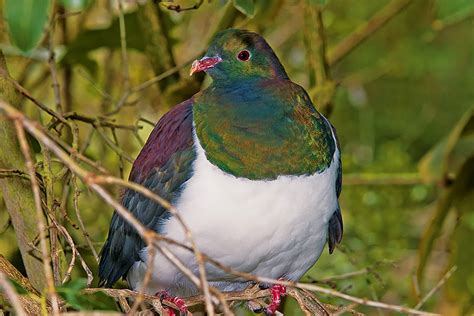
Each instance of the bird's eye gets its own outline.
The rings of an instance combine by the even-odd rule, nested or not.
[[[239,52],[237,56],[238,60],[242,61],[244,62],[249,60],[251,56],[250,52],[247,50],[243,50]]]

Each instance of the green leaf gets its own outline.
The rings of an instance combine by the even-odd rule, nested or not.
[[[18,282],[13,279],[8,278],[10,279],[9,280],[12,285],[15,289],[18,294],[23,295],[28,294],[28,291],[21,286]]]
[[[255,7],[254,0],[233,0],[233,3],[234,7],[248,17],[253,17],[255,13]]]
[[[62,6],[68,10],[73,11],[78,11],[86,9],[93,1],[94,0],[59,0],[59,2]]]
[[[474,155],[474,110],[470,109],[463,116],[455,126],[447,138],[441,141],[434,147],[420,160],[419,167],[419,172],[425,182],[438,182],[443,180],[446,175],[455,176],[459,171],[461,167],[467,159]]]
[[[441,234],[445,220],[455,205],[459,213],[472,209],[474,180],[474,110],[470,109],[462,117],[452,130],[448,137],[439,142],[432,150],[421,159],[419,166],[419,170],[422,177],[425,181],[439,182],[445,179],[447,175],[453,180],[452,184],[443,189],[438,199],[436,210],[421,240],[419,248],[419,260],[417,272],[418,280],[422,282],[426,265],[432,251],[435,240]],[[469,208],[464,206],[469,204]]]
[[[118,18],[113,20],[110,26],[104,29],[91,29],[81,32],[66,48],[66,52],[61,61],[64,64],[79,64],[85,67],[90,73],[95,74],[97,69],[97,63],[88,56],[90,52],[100,48],[105,47],[112,49],[120,49],[121,45],[120,40],[120,30]],[[145,42],[139,24],[137,12],[135,12],[124,15],[125,25],[127,32],[127,49],[135,49],[143,52],[145,49]]]
[[[43,35],[48,18],[50,4],[50,0],[5,0],[5,6],[4,17],[7,23],[11,41],[21,50],[26,53],[30,52],[34,48],[36,47]]]
[[[116,305],[114,300],[108,296],[101,292],[97,292],[92,294],[84,294],[82,290],[86,288],[87,280],[82,278],[81,279],[77,279],[70,282],[57,288],[57,291],[62,298],[73,308],[77,310],[116,310]]]
[[[470,0],[436,0],[437,18],[443,22],[448,24],[457,21],[461,20],[471,15],[474,11],[474,1]]]

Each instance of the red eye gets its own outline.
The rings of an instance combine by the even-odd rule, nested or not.
[[[237,57],[239,60],[244,62],[249,60],[250,59],[250,55],[251,55],[249,51],[247,50],[243,50],[238,53]]]

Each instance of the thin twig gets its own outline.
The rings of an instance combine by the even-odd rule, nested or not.
[[[448,270],[445,274],[431,290],[420,300],[414,308],[416,309],[420,309],[433,294],[441,288],[444,284],[452,275],[457,269],[457,266],[453,266],[452,268]]]
[[[149,247],[149,250],[147,256],[147,263],[146,261],[147,267],[140,289],[138,292],[138,295],[132,307],[131,308],[130,314],[133,315],[137,312],[139,306],[143,300],[144,298],[144,293],[148,284],[150,281],[153,273],[153,269],[152,269],[156,253],[156,249],[153,247]]]
[[[53,208],[54,195],[53,180],[53,176],[51,166],[51,158],[50,153],[48,148],[42,148],[43,154],[43,183],[45,187],[46,195],[45,193],[46,201],[46,210],[52,217],[56,216],[55,212],[55,208]],[[51,251],[50,249],[51,254],[54,282],[56,286],[61,284],[61,278],[60,255],[62,252],[58,237],[58,233],[55,227],[51,225],[49,228]]]
[[[186,276],[196,285],[200,287],[200,280],[166,247],[160,244],[159,241],[166,241],[184,248],[193,251],[191,247],[165,237],[153,231],[148,229],[106,191],[98,184],[100,177],[90,173],[79,166],[55,143],[20,112],[7,103],[0,101],[0,107],[6,112],[7,116],[14,118],[17,124],[21,124],[36,138],[53,152],[73,172],[80,176],[87,185],[94,191],[107,203],[116,209],[117,213],[126,221],[132,225],[147,244],[155,246],[163,255],[180,269],[182,273]],[[308,290],[344,299],[358,304],[395,311],[403,313],[411,313],[417,315],[438,315],[402,306],[389,304],[356,297],[334,290],[311,284],[277,280],[255,276],[251,274],[237,271],[230,267],[224,265],[204,254],[203,255],[204,260],[214,265],[225,272],[248,280],[260,283],[273,284],[279,284],[290,287]],[[145,196],[153,192],[134,183],[126,183],[126,181],[108,176],[106,179],[111,182],[122,183],[128,187],[133,187],[133,190],[142,191]],[[209,289],[221,302],[225,299],[225,295],[214,288]],[[225,302],[223,305],[225,313],[231,313]],[[150,199],[157,201],[161,199],[159,196],[155,195]]]
[[[105,144],[115,152],[119,158],[123,158],[129,162],[133,164],[134,160],[129,154],[125,152],[110,139],[109,138],[101,128],[97,126],[95,126],[97,132],[100,137],[104,140]]]
[[[201,55],[202,55],[202,51],[194,57],[182,64],[171,68],[167,70],[161,74],[150,79],[136,86],[131,89],[131,92],[136,93],[138,93],[152,86],[156,83],[178,72],[183,68],[189,65],[197,58]]]
[[[128,91],[130,87],[129,69],[128,64],[127,44],[126,39],[126,31],[124,15],[123,4],[123,0],[118,0],[119,14],[119,19],[120,39],[121,49],[122,67],[124,83],[124,91]]]
[[[53,314],[59,314],[59,307],[57,295],[55,289],[53,275],[50,264],[51,262],[48,250],[45,231],[46,231],[46,225],[44,221],[39,186],[36,179],[34,167],[30,153],[30,150],[22,123],[18,119],[14,119],[14,123],[21,150],[24,156],[26,165],[30,178],[31,185],[33,192],[40,240],[41,254],[43,262],[44,272],[46,277],[47,289],[51,302],[53,310]]]
[[[361,185],[413,185],[422,184],[423,182],[419,173],[349,173],[344,175],[344,185],[358,186]]]
[[[93,255],[97,263],[98,261],[99,263],[99,257],[93,245],[89,235],[86,230],[85,226],[82,219],[81,213],[78,206],[79,192],[78,186],[77,185],[76,176],[73,172],[71,180],[73,188],[73,200],[74,208],[77,220],[78,220],[79,226],[82,232],[87,244]]]
[[[21,170],[17,169],[8,169],[0,168],[0,178],[7,177],[19,177],[24,179],[29,180],[29,175],[25,172]]]
[[[4,273],[0,271],[0,285],[2,289],[2,290],[8,298],[13,307],[17,316],[25,316],[27,315],[21,303],[18,295],[13,287],[9,282],[7,278]]]
[[[54,46],[53,39],[54,41],[55,20],[56,22],[55,15],[53,12],[49,26],[48,37],[48,50],[49,54],[48,63],[50,70],[55,101],[56,109],[57,112],[62,113],[65,111],[62,107],[61,100],[60,89],[56,67],[56,62],[55,57]]]

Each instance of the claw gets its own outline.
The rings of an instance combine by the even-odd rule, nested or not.
[[[281,303],[282,298],[286,293],[286,287],[278,284],[276,284],[271,287],[271,295],[272,299],[270,305],[266,307],[264,311],[268,315],[274,315]]]
[[[185,302],[182,298],[171,296],[167,291],[163,290],[158,292],[154,295],[159,297],[161,301],[165,300],[176,305],[176,306],[180,312],[180,313],[187,314],[188,310],[188,308]],[[175,316],[176,314],[174,310],[169,307],[167,308],[169,316]]]

